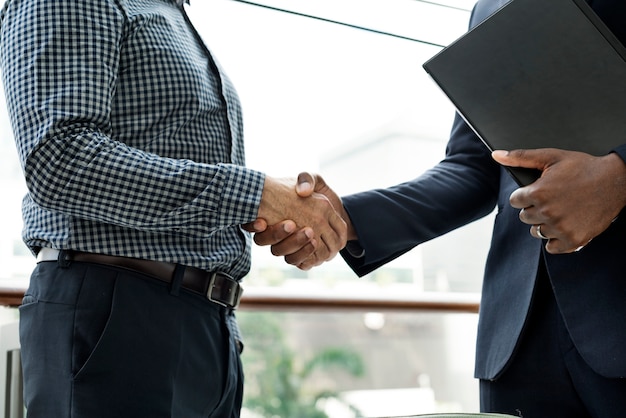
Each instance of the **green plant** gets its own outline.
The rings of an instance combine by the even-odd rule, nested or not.
[[[353,376],[361,376],[364,372],[363,360],[356,352],[340,347],[329,347],[315,353],[308,359],[298,359],[292,349],[287,345],[280,322],[281,314],[243,312],[238,314],[240,326],[247,343],[242,358],[246,375],[245,386],[244,407],[267,418],[327,418],[327,414],[315,407],[319,399],[336,396],[336,391],[315,385],[312,378],[314,373],[335,370],[346,372]]]

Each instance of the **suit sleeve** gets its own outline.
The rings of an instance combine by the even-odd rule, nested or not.
[[[499,165],[493,161],[487,148],[457,114],[454,122],[450,140],[447,147],[445,159],[415,179],[384,189],[376,189],[342,197],[345,207],[358,234],[359,241],[350,243],[341,253],[348,265],[360,276],[367,274],[410,250],[420,244],[487,215],[492,211],[497,201],[500,173]],[[364,251],[355,251],[354,247],[360,247]]]

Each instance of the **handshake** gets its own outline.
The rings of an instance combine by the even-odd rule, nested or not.
[[[270,245],[272,254],[276,256],[284,256],[286,262],[303,270],[307,270],[335,257],[340,250],[345,247],[347,240],[356,238],[356,234],[340,199],[334,191],[327,186],[321,176],[302,172],[294,183],[294,179],[279,179],[266,177],[257,220],[242,226],[245,230],[255,233],[254,240],[259,246]]]

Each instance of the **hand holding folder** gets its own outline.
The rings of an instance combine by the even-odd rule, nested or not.
[[[454,104],[460,114],[490,149],[527,149],[550,148],[581,151],[594,155],[605,155],[617,146],[626,143],[626,50],[583,0],[513,0],[425,63],[424,68]],[[520,186],[532,183],[539,175],[538,170],[512,167],[508,169]]]
[[[536,238],[549,238],[546,244],[546,251],[554,254],[567,253],[580,250],[594,238],[607,229],[616,218],[626,199],[626,187],[618,185],[625,176],[626,169],[622,160],[616,153],[600,157],[580,152],[550,148],[542,149],[503,151],[496,151],[492,154],[495,160],[506,166],[534,168],[542,172],[541,178],[530,184],[514,191],[510,197],[510,204],[514,207],[520,209],[519,219],[530,226],[530,233]],[[604,180],[612,179],[611,183]],[[540,224],[541,232],[537,231]]]

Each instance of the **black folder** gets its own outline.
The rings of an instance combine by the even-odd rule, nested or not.
[[[511,0],[485,20],[423,64],[424,68],[453,103],[459,113],[489,149],[517,149],[556,148],[580,151],[595,155],[605,155],[617,146],[626,143],[626,49],[597,16],[584,0]],[[535,169],[508,168],[519,185],[526,185],[536,180],[539,174]]]

